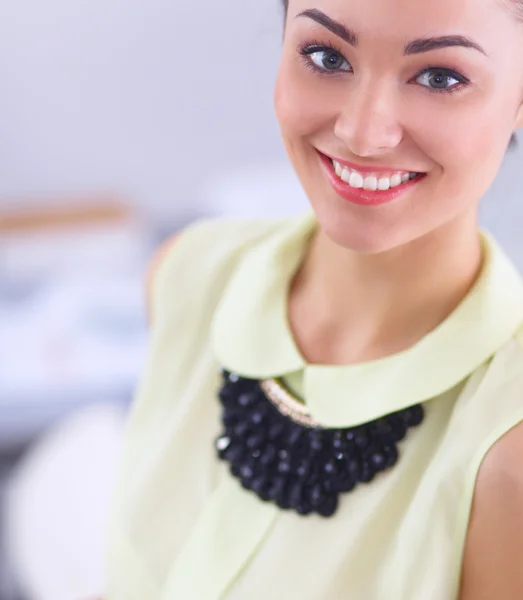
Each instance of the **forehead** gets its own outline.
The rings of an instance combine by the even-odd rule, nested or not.
[[[300,12],[310,9],[317,9],[347,26],[359,36],[362,41],[399,43],[403,44],[411,39],[423,37],[457,34],[465,35],[479,40],[489,53],[508,43],[511,36],[519,35],[523,41],[523,29],[507,6],[511,0],[289,0],[288,24],[304,27],[303,19],[295,18]],[[312,22],[307,26],[313,26]]]

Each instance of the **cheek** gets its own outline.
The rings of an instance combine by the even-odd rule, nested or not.
[[[421,119],[411,118],[409,128],[415,143],[441,170],[444,176],[442,181],[457,188],[466,184],[471,190],[483,192],[489,186],[496,174],[503,158],[511,131],[510,123],[500,122],[498,111],[483,106],[457,106],[455,110],[433,110],[430,118],[420,115]],[[415,110],[411,110],[411,115],[416,115]],[[451,98],[441,100],[447,102]]]
[[[336,98],[326,96],[321,91],[321,85],[314,86],[310,84],[313,74],[308,72],[305,66],[297,64],[297,60],[284,55],[279,70],[275,88],[274,105],[277,118],[286,143],[292,143],[301,138],[313,135],[335,123],[336,107],[335,109]]]

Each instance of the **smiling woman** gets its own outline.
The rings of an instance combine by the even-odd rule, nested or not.
[[[263,600],[270,598],[392,600],[514,600],[523,598],[523,476],[519,465],[523,449],[523,281],[498,244],[478,226],[478,203],[496,176],[512,134],[523,125],[523,5],[497,0],[442,0],[419,7],[419,0],[291,0],[285,3],[285,33],[275,93],[275,111],[290,160],[309,199],[313,211],[297,219],[269,222],[206,221],[189,227],[155,261],[151,290],[152,344],[148,367],[130,420],[119,493],[115,503],[108,600]]]

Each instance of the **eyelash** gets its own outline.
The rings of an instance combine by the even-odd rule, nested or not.
[[[343,53],[340,48],[333,43],[326,44],[313,40],[298,47],[298,53],[302,59],[306,67],[310,69],[317,74],[331,77],[335,75],[339,75],[341,73],[334,71],[330,72],[319,69],[310,59],[309,56],[315,52],[326,51],[333,51],[344,57]]]
[[[346,60],[344,55],[340,48],[333,43],[326,44],[315,41],[311,41],[298,47],[298,53],[304,64],[308,68],[317,75],[329,77],[339,76],[347,72],[332,70],[334,71],[323,70],[316,66],[310,59],[310,55],[316,52],[334,52],[338,54]],[[430,72],[438,70],[444,73],[449,77],[456,79],[459,83],[447,88],[440,89],[423,86],[429,93],[439,94],[444,93],[451,94],[462,90],[462,88],[470,84],[470,80],[453,70],[446,68],[434,66],[428,66],[423,69],[414,76],[410,81],[414,81],[423,75]]]
[[[416,74],[410,81],[414,81],[423,75],[435,71],[440,71],[449,77],[455,79],[458,83],[448,88],[443,88],[439,89],[426,86],[421,86],[431,93],[445,93],[450,94],[458,92],[471,83],[466,77],[451,69],[435,66],[428,66]]]

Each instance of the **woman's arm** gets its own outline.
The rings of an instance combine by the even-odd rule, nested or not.
[[[164,259],[168,254],[179,236],[179,233],[173,235],[163,242],[155,252],[150,262],[147,272],[146,280],[147,300],[147,312],[149,316],[149,322],[152,318],[152,290],[155,277],[160,266]]]
[[[485,459],[479,473],[475,493],[464,556],[461,590],[459,600],[523,600],[523,422],[511,430],[494,446]]]

